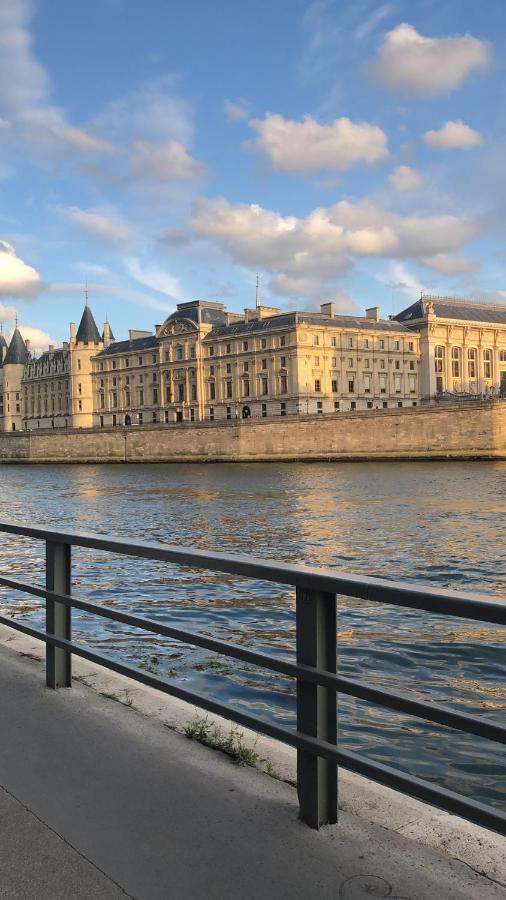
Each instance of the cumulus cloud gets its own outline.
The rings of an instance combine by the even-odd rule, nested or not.
[[[423,185],[423,177],[420,172],[415,169],[405,165],[402,165],[395,168],[389,177],[389,182],[394,189],[401,192],[417,190]]]
[[[452,215],[428,216],[403,216],[368,205],[342,201],[331,207],[316,209],[304,218],[285,216],[257,205],[231,204],[225,198],[203,199],[195,206],[192,219],[194,231],[199,237],[208,239],[230,255],[234,262],[250,267],[261,267],[271,272],[277,293],[297,292],[312,296],[315,279],[321,286],[339,277],[356,258],[377,257],[419,260],[457,251],[478,234],[478,227],[472,220]]]
[[[312,304],[326,302],[334,302],[336,309],[342,313],[351,312],[356,309],[356,305],[346,293],[336,289],[334,285],[320,281],[316,278],[309,278],[289,276],[283,273],[278,273],[271,278],[268,285],[270,291],[280,297],[287,298],[309,300]]]
[[[2,0],[0,7],[0,116],[9,126],[9,139],[21,145],[32,153],[53,156],[57,154],[67,155],[71,153],[78,155],[102,152],[109,149],[108,144],[95,134],[89,133],[84,128],[76,128],[69,123],[63,110],[51,102],[49,79],[45,70],[38,62],[33,53],[29,26],[32,13],[32,4],[26,0]]]
[[[423,139],[426,145],[433,148],[437,148],[445,150],[456,149],[471,149],[477,146],[483,142],[482,135],[459,119],[458,121],[448,121],[438,130],[429,130],[423,135]]]
[[[63,211],[68,222],[85,234],[100,243],[116,249],[124,248],[134,241],[134,233],[126,223],[117,216],[94,211],[83,210],[76,206],[72,206]]]
[[[33,298],[43,290],[44,286],[37,271],[18,257],[15,250],[8,242],[0,240],[0,296],[9,297],[17,297],[27,299]]]
[[[433,96],[449,93],[458,88],[471,73],[487,68],[491,60],[491,54],[489,46],[486,42],[468,35],[439,38],[422,37],[411,24],[402,23],[385,35],[376,60],[366,65],[366,70],[370,77],[384,87],[415,96]]]
[[[30,340],[30,351],[33,355],[37,355],[47,350],[50,345],[55,346],[56,342],[51,337],[48,333],[40,329],[22,324],[19,325],[19,330],[24,340]]]
[[[257,134],[254,146],[265,155],[274,169],[281,171],[307,172],[317,170],[346,170],[361,163],[371,166],[388,158],[387,137],[380,127],[365,122],[355,123],[344,116],[327,125],[321,125],[310,115],[305,116],[302,122],[285,119],[280,114],[267,114],[263,120],[251,120],[250,125]]]
[[[477,269],[478,265],[475,261],[447,253],[437,253],[429,257],[422,259],[423,264],[445,276],[453,276],[471,273]]]
[[[176,179],[202,178],[208,174],[207,168],[201,163],[190,156],[181,144],[174,140],[170,140],[164,145],[160,147],[148,142],[138,140],[133,142],[132,165],[135,172],[145,177],[161,181]]]
[[[12,321],[16,318],[17,312],[14,307],[9,307],[0,302],[0,323]]]
[[[244,99],[240,98],[235,101],[226,100],[223,105],[223,111],[227,119],[231,122],[238,122],[248,118],[250,111],[250,105]]]

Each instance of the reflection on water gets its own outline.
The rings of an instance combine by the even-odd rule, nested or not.
[[[506,463],[368,463],[366,464],[174,465],[0,467],[3,509],[12,520],[62,526],[326,566],[391,578],[422,580],[441,586],[503,594],[506,586]],[[504,721],[506,634],[501,628],[339,597],[339,671],[343,675],[456,707]],[[78,596],[290,658],[294,644],[294,595],[285,587],[78,549],[74,550],[74,591]],[[501,746],[340,696],[340,744],[499,806],[506,805],[506,769]],[[75,639],[275,720],[294,722],[294,685],[290,679],[96,617],[73,611]],[[42,545],[13,538],[0,535],[0,570],[34,582],[43,580]],[[33,622],[42,622],[41,607],[34,600],[0,589],[0,609]]]

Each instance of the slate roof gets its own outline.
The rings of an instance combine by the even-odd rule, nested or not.
[[[394,317],[397,322],[407,322],[425,318],[426,314],[425,310],[428,302],[432,303],[435,315],[440,318],[484,322],[494,324],[506,324],[506,305],[496,305],[475,301],[466,301],[457,299],[433,297],[428,296],[420,299]]]
[[[3,365],[3,352],[2,354],[3,349],[7,347],[7,344],[5,339],[2,333],[0,333],[0,369]]]
[[[232,337],[238,335],[269,331],[273,329],[293,327],[298,324],[307,324],[314,327],[339,327],[344,329],[400,333],[398,332],[406,330],[404,326],[393,320],[382,320],[378,321],[364,317],[340,316],[330,317],[316,313],[293,312],[269,317],[262,319],[255,319],[248,322],[243,321],[214,328],[205,338],[206,342],[230,335]]]
[[[96,357],[102,357],[118,353],[137,352],[154,348],[155,348],[160,344],[155,334],[132,340],[128,340],[112,343],[106,348],[98,353]]]
[[[77,332],[76,339],[76,343],[100,343],[101,341],[100,335],[92,313],[90,308],[87,304],[84,309],[79,327]]]
[[[4,361],[4,365],[13,364],[26,364],[29,358],[29,355],[24,341],[18,328],[16,327],[12,336],[8,350]]]

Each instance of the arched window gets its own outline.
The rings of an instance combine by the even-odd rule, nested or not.
[[[492,349],[484,349],[483,353],[484,367],[484,376],[487,380],[492,378]]]
[[[477,352],[475,348],[468,348],[468,375],[470,379],[476,379],[476,364]]]

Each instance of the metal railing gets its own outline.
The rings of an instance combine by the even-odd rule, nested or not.
[[[309,567],[157,543],[150,543],[78,532],[0,523],[0,532],[43,540],[46,544],[46,584],[44,588],[0,575],[0,585],[46,600],[46,632],[1,615],[0,623],[46,643],[46,684],[52,688],[71,686],[71,661],[74,654],[296,748],[298,794],[301,819],[314,828],[337,821],[337,765],[501,833],[506,833],[506,812],[350,751],[339,750],[337,739],[337,693],[340,692],[433,723],[506,744],[506,727],[490,720],[454,710],[447,706],[412,699],[405,695],[372,687],[365,683],[336,674],[336,594],[449,616],[506,625],[506,601],[481,595],[456,592]],[[296,663],[209,637],[73,597],[71,589],[71,546],[155,560],[277,583],[296,587]],[[268,721],[114,659],[72,642],[70,609],[74,608],[212,651],[297,679],[297,721],[294,729]]]

